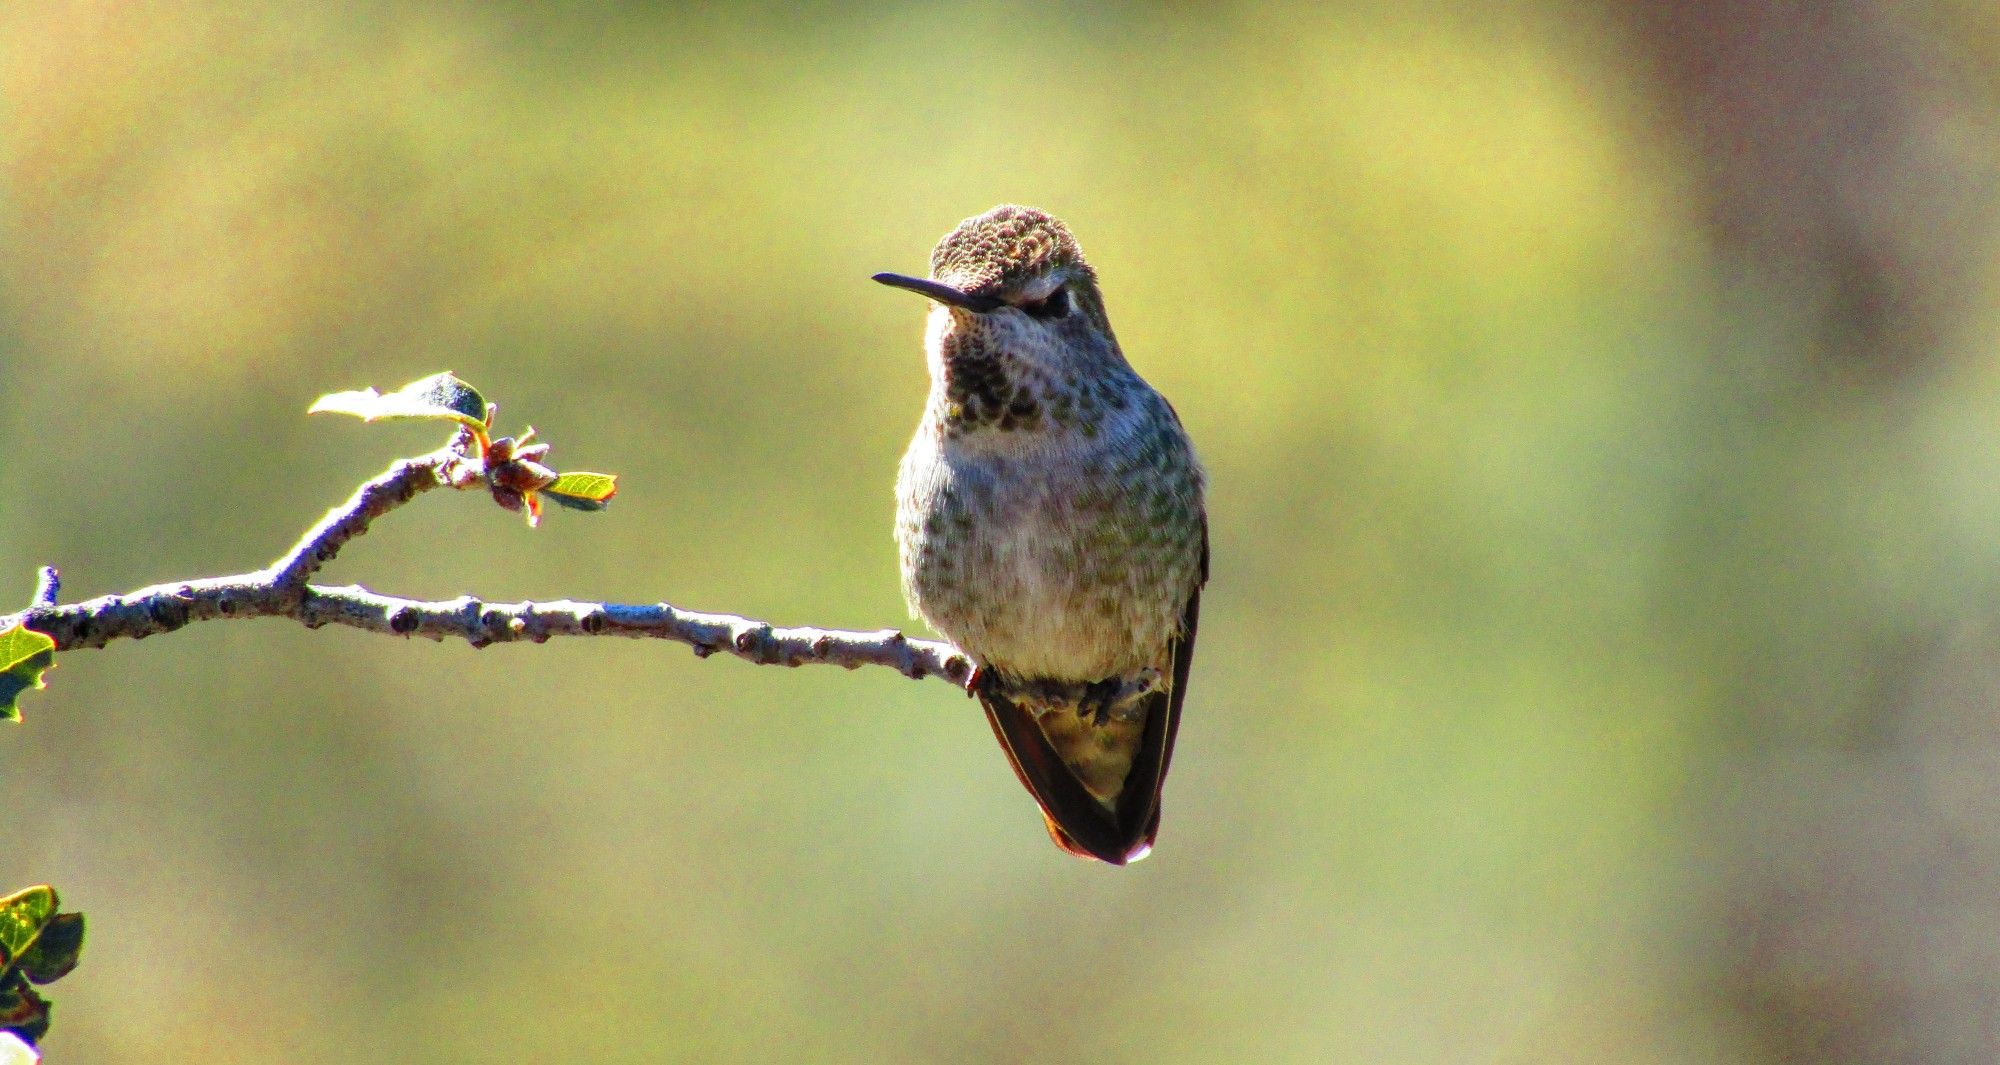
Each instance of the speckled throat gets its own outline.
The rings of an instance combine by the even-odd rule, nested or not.
[[[1121,356],[1096,294],[1079,285],[1072,297],[1078,306],[1072,321],[1057,324],[1039,333],[1007,326],[981,318],[960,321],[937,338],[939,385],[933,392],[934,414],[944,432],[955,436],[983,428],[1007,433],[1074,430],[1087,440],[1095,436],[1104,417],[1124,410],[1134,389],[1147,388]]]

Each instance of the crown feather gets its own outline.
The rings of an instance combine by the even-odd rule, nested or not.
[[[931,257],[932,276],[972,295],[990,295],[1017,288],[1032,279],[1066,267],[1075,276],[1094,277],[1083,257],[1079,244],[1060,220],[1036,208],[1005,204],[963,221],[935,247]]]

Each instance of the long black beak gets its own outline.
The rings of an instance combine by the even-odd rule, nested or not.
[[[917,292],[941,303],[979,313],[991,312],[1003,305],[1003,301],[991,296],[974,296],[940,282],[884,272],[873,275],[873,280],[886,285]]]

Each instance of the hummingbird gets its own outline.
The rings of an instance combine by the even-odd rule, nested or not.
[[[934,247],[928,279],[883,272],[872,279],[931,299],[925,345],[930,384],[925,410],[898,472],[896,530],[903,591],[913,613],[957,646],[975,665],[966,689],[978,699],[1014,771],[1039,805],[1054,843],[1077,856],[1122,866],[1148,854],[1159,830],[1161,792],[1175,743],[1195,645],[1201,591],[1209,566],[1203,471],[1175,409],[1127,363],[1110,325],[1096,276],[1065,224],[1039,209],[1006,204],[960,223]]]

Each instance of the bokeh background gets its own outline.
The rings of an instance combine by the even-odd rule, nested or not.
[[[8,2],[0,30],[0,599],[25,603],[37,564],[61,566],[67,599],[263,565],[361,479],[440,434],[302,415],[317,394],[455,370],[556,444],[557,465],[621,473],[622,496],[605,516],[554,515],[535,533],[476,496],[427,496],[351,546],[324,577],[411,596],[602,597],[861,629],[905,623],[889,535],[893,469],[922,404],[921,301],[868,283],[874,270],[916,271],[949,226],[1000,201],[1035,203],[1067,218],[1100,269],[1127,354],[1180,408],[1211,470],[1215,572],[1159,851],[1124,872],[1059,855],[970,701],[882,670],[765,669],[663,643],[581,640],[479,651],[266,621],[218,624],[67,657],[0,740],[0,888],[52,881],[92,922],[83,967],[57,987],[51,1061],[1976,1062],[2000,1057],[2000,355],[1995,299],[2000,9],[1980,2],[1029,5]]]

